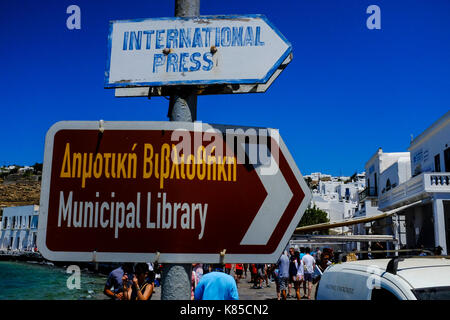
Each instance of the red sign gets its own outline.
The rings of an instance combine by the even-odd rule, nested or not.
[[[57,261],[73,261],[150,262],[158,258],[160,262],[180,263],[197,262],[213,263],[219,261],[221,252],[226,249],[225,262],[275,262],[288,242],[310,200],[310,192],[292,158],[276,130],[207,125],[198,123],[160,122],[105,122],[99,131],[99,122],[60,122],[51,127],[46,138],[39,222],[39,250],[46,259]]]

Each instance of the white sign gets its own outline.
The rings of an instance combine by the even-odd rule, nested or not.
[[[109,54],[105,76],[105,88],[149,86],[184,85],[241,84],[266,83],[272,75],[291,53],[291,46],[280,32],[262,15],[247,15],[245,16],[202,16],[195,18],[182,18],[178,17],[137,20],[111,21],[110,25],[109,42]]]

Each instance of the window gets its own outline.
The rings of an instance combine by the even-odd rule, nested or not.
[[[390,179],[387,179],[386,186],[386,191],[389,191],[391,188],[391,184]]]
[[[438,155],[435,155],[434,160],[435,168],[434,172],[441,172],[440,159],[440,154],[436,154]]]
[[[377,173],[374,173],[374,190],[375,192],[374,196],[376,196],[378,191],[378,184],[377,177]]]
[[[32,217],[31,228],[33,229],[38,227],[38,216],[34,216]]]
[[[422,174],[422,168],[421,164],[419,164],[415,167],[413,176],[416,176],[420,174],[421,172]]]
[[[444,150],[444,158],[445,168],[446,172],[450,172],[450,148],[448,148]]]
[[[383,288],[379,288],[381,289],[373,289],[372,291],[371,300],[374,301],[395,301],[399,299],[394,295],[394,294],[387,290]]]
[[[450,298],[450,287],[432,287],[430,288],[426,288],[412,290],[418,300],[449,300]]]

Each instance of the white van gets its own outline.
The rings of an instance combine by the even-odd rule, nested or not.
[[[392,259],[381,259],[354,261],[329,266],[322,275],[316,291],[316,300],[383,300],[387,299],[406,300],[450,300],[450,260],[442,258],[394,258]]]

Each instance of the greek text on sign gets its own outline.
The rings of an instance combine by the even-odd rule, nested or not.
[[[105,84],[105,88],[144,86],[183,85],[246,83],[266,83],[270,77],[291,52],[291,46],[280,32],[272,26],[263,15],[251,15],[247,16],[202,16],[194,18],[163,18],[136,20],[113,21],[110,23],[109,48]]]

